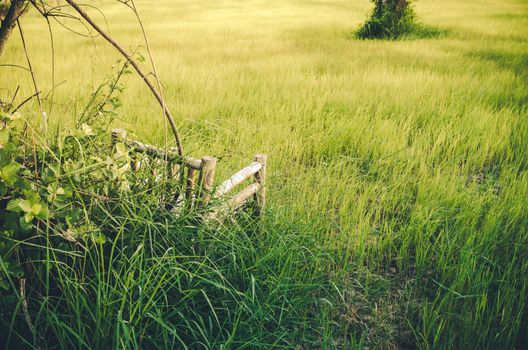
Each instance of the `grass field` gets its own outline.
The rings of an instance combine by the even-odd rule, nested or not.
[[[336,348],[519,349],[528,347],[528,3],[520,0],[416,0],[415,10],[422,23],[436,29],[427,36],[394,41],[359,41],[351,34],[365,19],[372,4],[366,0],[161,1],[138,3],[167,100],[182,132],[186,152],[194,156],[211,155],[220,158],[219,175],[221,179],[249,161],[254,153],[269,154],[269,210],[265,224],[273,234],[251,253],[259,262],[262,275],[291,276],[299,283],[318,274],[302,270],[302,264],[276,258],[276,272],[266,272],[266,259],[258,260],[259,253],[268,258],[288,256],[289,237],[279,243],[281,235],[306,237],[321,255],[305,260],[316,265],[319,259],[329,260],[325,274],[331,277],[339,306],[329,297],[324,319],[313,333],[312,348]],[[119,56],[103,40],[78,36],[52,21],[55,50],[55,91],[45,102],[51,127],[67,129],[93,89],[110,73]],[[151,144],[164,142],[164,120],[154,100],[135,75],[128,75],[116,126],[129,128]],[[51,46],[45,21],[32,11],[21,20],[40,88],[47,92],[52,86]],[[111,34],[126,47],[146,55],[137,21],[123,5],[104,0],[99,7],[106,16],[90,11],[100,24],[106,21]],[[8,100],[20,84],[19,99],[32,94],[31,77],[23,70],[0,66],[0,99]],[[16,30],[0,62],[27,65]],[[285,326],[281,347],[295,346],[298,334]],[[246,343],[246,348],[270,348],[270,343]],[[27,104],[23,113],[36,116],[35,105]],[[245,348],[239,342],[225,342],[224,348]],[[304,301],[294,299],[291,308],[306,308]],[[64,23],[78,31],[86,31],[74,21]],[[202,347],[219,348],[219,338]],[[251,331],[267,333],[266,326]],[[266,307],[261,309],[262,320],[266,319]],[[235,275],[238,266],[226,269]]]

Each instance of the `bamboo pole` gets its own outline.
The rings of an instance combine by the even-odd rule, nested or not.
[[[181,168],[181,167],[178,163],[174,162],[171,162],[170,165],[170,175],[169,175],[172,180],[178,180]]]
[[[247,199],[253,195],[258,193],[262,188],[260,184],[258,183],[253,183],[238,193],[230,199],[227,203],[229,207],[232,211],[236,209],[247,201]]]
[[[200,179],[199,183],[201,184],[199,204],[197,205],[201,208],[205,207],[209,203],[211,196],[214,183],[214,178],[217,161],[215,157],[206,156],[201,159],[202,167],[200,174]]]
[[[141,168],[142,162],[138,159],[134,159],[132,162],[132,169],[134,172],[138,172]]]
[[[220,197],[227,193],[250,177],[258,172],[262,168],[262,164],[256,161],[239,171],[233,175],[227,180],[220,185],[215,193],[215,197]]]
[[[222,204],[222,205],[216,208],[212,211],[206,215],[206,220],[219,220],[221,221],[232,212],[242,205],[253,195],[257,194],[261,187],[259,183],[254,182]]]
[[[175,161],[193,168],[196,170],[200,170],[202,166],[201,160],[186,156],[180,156],[175,149],[171,148],[166,150],[158,147],[143,143],[139,141],[133,140],[127,140],[126,143],[131,147],[138,153],[145,153],[152,156],[157,158],[161,158]]]
[[[256,182],[260,185],[260,190],[255,194],[255,198],[258,204],[258,210],[257,215],[262,216],[265,208],[266,196],[266,175],[267,159],[267,155],[263,154],[255,154],[255,161],[262,165],[261,169],[255,173],[255,178]]]
[[[179,164],[175,162],[171,162],[170,165],[170,169],[169,174],[170,180],[178,182],[175,193],[173,195],[173,201],[177,204],[180,197],[180,195],[183,189],[181,181],[183,177],[183,173],[184,167]]]
[[[187,204],[186,204],[189,209],[193,206],[193,192],[195,181],[195,177],[196,169],[189,167],[188,166],[187,171],[186,188],[185,193]]]

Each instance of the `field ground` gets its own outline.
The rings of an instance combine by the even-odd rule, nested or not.
[[[287,222],[317,241],[332,258],[342,294],[350,306],[337,319],[349,325],[357,342],[375,347],[468,348],[510,349],[528,347],[528,114],[528,2],[517,0],[415,1],[417,18],[437,31],[427,37],[394,41],[359,41],[350,34],[364,21],[371,5],[368,0],[162,1],[138,3],[167,99],[183,135],[186,152],[195,156],[212,155],[221,159],[219,176],[224,177],[248,161],[253,153],[269,153],[269,225]],[[112,70],[118,56],[103,40],[80,37],[53,22],[55,52],[55,84],[53,103],[46,101],[52,127],[66,128],[93,90]],[[153,143],[164,142],[164,121],[153,99],[136,76],[128,74],[116,125],[136,131],[143,139]],[[30,56],[43,92],[52,87],[50,39],[44,21],[32,12],[22,19]],[[124,6],[105,0],[101,8],[112,35],[125,46],[146,55],[136,20]],[[7,100],[21,84],[20,96],[31,95],[30,75],[23,71],[0,66],[0,99]],[[17,31],[0,63],[26,64]],[[92,10],[93,17],[104,24],[105,18]],[[35,106],[27,106],[25,113],[32,115]],[[85,30],[76,23],[67,23],[80,31]]]

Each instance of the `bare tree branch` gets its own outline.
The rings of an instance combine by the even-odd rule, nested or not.
[[[0,57],[3,52],[8,39],[15,25],[18,18],[23,12],[25,8],[25,0],[12,0],[7,12],[4,18],[1,22],[0,33]]]
[[[35,91],[35,96],[36,96],[42,120],[42,129],[45,138],[47,134],[47,118],[43,108],[41,99],[40,98],[40,90],[38,86],[37,80],[29,56],[27,48],[24,34],[19,20],[17,18],[17,23],[19,30],[22,43],[24,51],[28,65],[28,68],[30,72],[33,84]]]
[[[72,0],[66,0],[66,2],[72,6],[86,21],[96,31],[125,57],[130,63],[146,84],[162,108],[165,115],[170,125],[175,138],[178,152],[180,156],[184,155],[181,138],[173,117],[160,93],[154,86],[139,66],[138,64],[128,52],[112,38],[98,26],[76,2]]]
[[[40,94],[40,91],[37,91],[37,92],[23,100],[20,104],[11,111],[11,113],[14,113],[23,106],[23,105],[29,101],[33,98]]]

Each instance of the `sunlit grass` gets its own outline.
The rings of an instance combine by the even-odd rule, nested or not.
[[[440,31],[432,39],[407,39],[395,42],[355,40],[351,34],[365,19],[371,5],[368,1],[175,1],[140,1],[139,5],[168,102],[183,133],[186,151],[194,156],[212,155],[220,158],[219,176],[224,177],[247,162],[256,151],[270,154],[269,204],[281,221],[300,223],[335,256],[337,270],[363,266],[393,283],[407,281],[395,303],[404,303],[416,343],[425,348],[526,347],[528,276],[527,156],[528,152],[528,6],[524,1],[504,0],[474,1],[416,1],[416,13],[422,23]],[[91,40],[74,35],[55,23],[53,27],[55,47],[55,84],[53,104],[46,100],[51,126],[64,128],[71,121],[91,90],[108,74],[118,55],[100,39]],[[161,143],[164,137],[164,123],[159,108],[136,76],[128,76],[118,125],[132,129],[148,142]],[[51,51],[45,21],[32,12],[21,20],[42,91],[51,89]],[[113,36],[127,47],[145,54],[138,25],[125,7],[107,1],[101,7]],[[22,70],[0,67],[0,99],[8,100],[19,84],[18,101],[31,94],[30,76]],[[0,63],[26,64],[16,31]],[[26,113],[32,114],[36,106],[27,106]],[[104,18],[93,11],[93,15],[103,24]],[[66,23],[82,31],[78,24]]]

